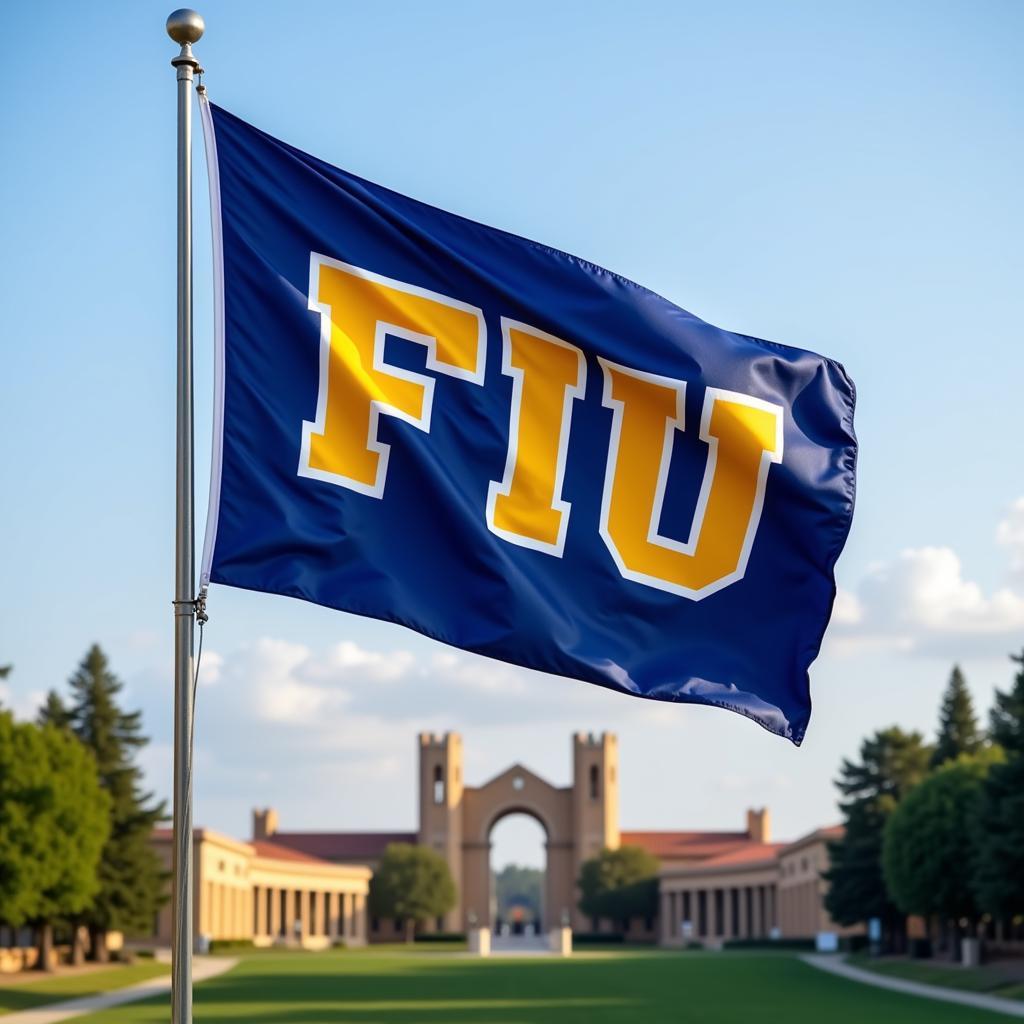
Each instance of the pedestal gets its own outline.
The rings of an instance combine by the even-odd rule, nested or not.
[[[549,934],[549,947],[554,954],[561,956],[569,956],[572,952],[572,928],[565,926],[552,928]]]
[[[489,928],[483,927],[469,929],[468,935],[468,944],[470,953],[481,957],[486,957],[490,956],[491,950],[491,932]]]

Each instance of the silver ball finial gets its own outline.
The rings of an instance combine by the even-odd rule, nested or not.
[[[203,35],[205,28],[205,21],[199,13],[191,9],[184,8],[176,10],[169,15],[166,22],[166,29],[167,33],[173,41],[183,46],[197,42]]]

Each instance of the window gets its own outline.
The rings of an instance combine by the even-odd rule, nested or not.
[[[433,794],[434,803],[438,805],[443,804],[445,799],[443,772],[441,765],[436,765],[434,769]]]
[[[597,765],[591,765],[589,772],[589,784],[590,798],[594,800],[599,799],[599,770]]]

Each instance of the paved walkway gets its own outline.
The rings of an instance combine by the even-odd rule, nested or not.
[[[979,1008],[1013,1017],[1024,1018],[1024,1003],[991,995],[964,991],[926,984],[889,976],[855,967],[834,955],[807,954],[800,958],[807,963],[822,970],[863,983],[917,996]]]
[[[3,1024],[55,1024],[87,1013],[91,1013],[164,993],[170,989],[171,981],[169,976],[149,980],[119,989],[90,996],[51,1004],[30,1010],[3,1015]],[[210,957],[195,957],[193,969],[193,982],[198,983],[224,973],[234,967],[238,961],[234,958]]]

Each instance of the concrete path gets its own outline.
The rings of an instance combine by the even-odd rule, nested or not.
[[[3,1024],[53,1024],[86,1014],[168,992],[172,983],[169,975],[111,991],[67,1001],[57,1002],[30,1010],[7,1014],[2,1017]],[[226,972],[236,965],[238,959],[217,957],[195,957],[193,969],[193,982],[198,983]]]
[[[1002,1014],[1012,1017],[1024,1018],[1024,1002],[1017,1001],[980,993],[975,993],[926,984],[889,976],[855,967],[832,955],[807,954],[801,957],[804,962],[823,970],[855,981],[904,993],[941,1001],[955,1003]]]

